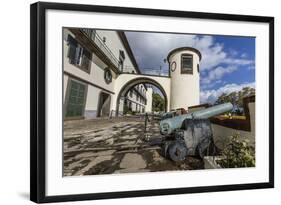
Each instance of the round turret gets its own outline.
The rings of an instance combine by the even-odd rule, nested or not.
[[[182,47],[173,50],[169,53],[167,58],[169,65],[169,72],[171,79],[171,90],[170,107],[171,111],[173,109],[182,108],[186,109],[190,106],[192,106],[200,104],[200,68],[199,64],[201,59],[201,53],[196,49],[189,47]]]

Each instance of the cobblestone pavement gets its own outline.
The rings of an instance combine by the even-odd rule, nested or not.
[[[105,174],[121,173],[144,172],[164,171],[173,170],[180,170],[203,169],[203,161],[197,158],[189,157],[182,163],[177,163],[165,158],[161,154],[161,148],[157,145],[152,145],[146,141],[148,136],[151,140],[156,140],[160,138],[158,122],[155,121],[148,124],[146,136],[144,130],[144,118],[124,117],[122,118],[90,120],[68,121],[64,122],[64,176],[71,176]]]

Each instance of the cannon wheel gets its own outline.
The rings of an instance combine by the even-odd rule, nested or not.
[[[185,160],[187,154],[187,150],[185,146],[181,143],[174,141],[176,142],[171,143],[168,149],[168,152],[170,157],[173,161],[177,162]]]

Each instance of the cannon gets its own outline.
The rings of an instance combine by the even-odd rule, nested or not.
[[[160,131],[163,136],[164,134],[164,139],[162,143],[162,147],[164,156],[168,157],[174,161],[181,161],[185,160],[186,156],[199,156],[203,158],[206,152],[206,151],[213,142],[213,135],[211,125],[209,118],[232,110],[234,106],[230,103],[226,103],[207,108],[202,110],[192,112],[187,114],[181,115],[166,119],[160,121]]]
[[[175,130],[181,127],[182,124],[185,119],[207,119],[214,116],[224,113],[233,109],[233,105],[230,103],[225,103],[220,105],[212,106],[212,107],[201,110],[186,114],[177,116],[160,121],[160,130],[161,134],[166,135],[170,134]]]

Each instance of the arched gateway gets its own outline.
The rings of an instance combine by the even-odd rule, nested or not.
[[[201,53],[197,50],[193,48],[189,47],[181,47],[171,51],[168,55],[167,59],[169,64],[169,76],[148,75],[128,73],[124,73],[119,75],[115,82],[115,95],[113,96],[112,107],[115,111],[117,116],[119,112],[119,108],[123,106],[120,104],[122,97],[125,97],[128,91],[134,86],[138,84],[151,84],[157,87],[162,93],[165,99],[165,111],[169,111],[173,109],[182,108],[186,109],[190,106],[197,105],[200,103],[200,72],[199,65],[201,58]]]
[[[115,83],[115,92],[116,94],[113,99],[113,103],[112,107],[115,108],[116,114],[117,116],[119,112],[120,101],[122,97],[125,97],[129,90],[136,85],[141,84],[151,84],[157,87],[162,93],[164,97],[165,103],[165,111],[169,111],[170,105],[170,86],[171,80],[169,77],[163,76],[146,75],[138,74],[131,74],[127,73],[129,74],[121,74],[117,79]]]

